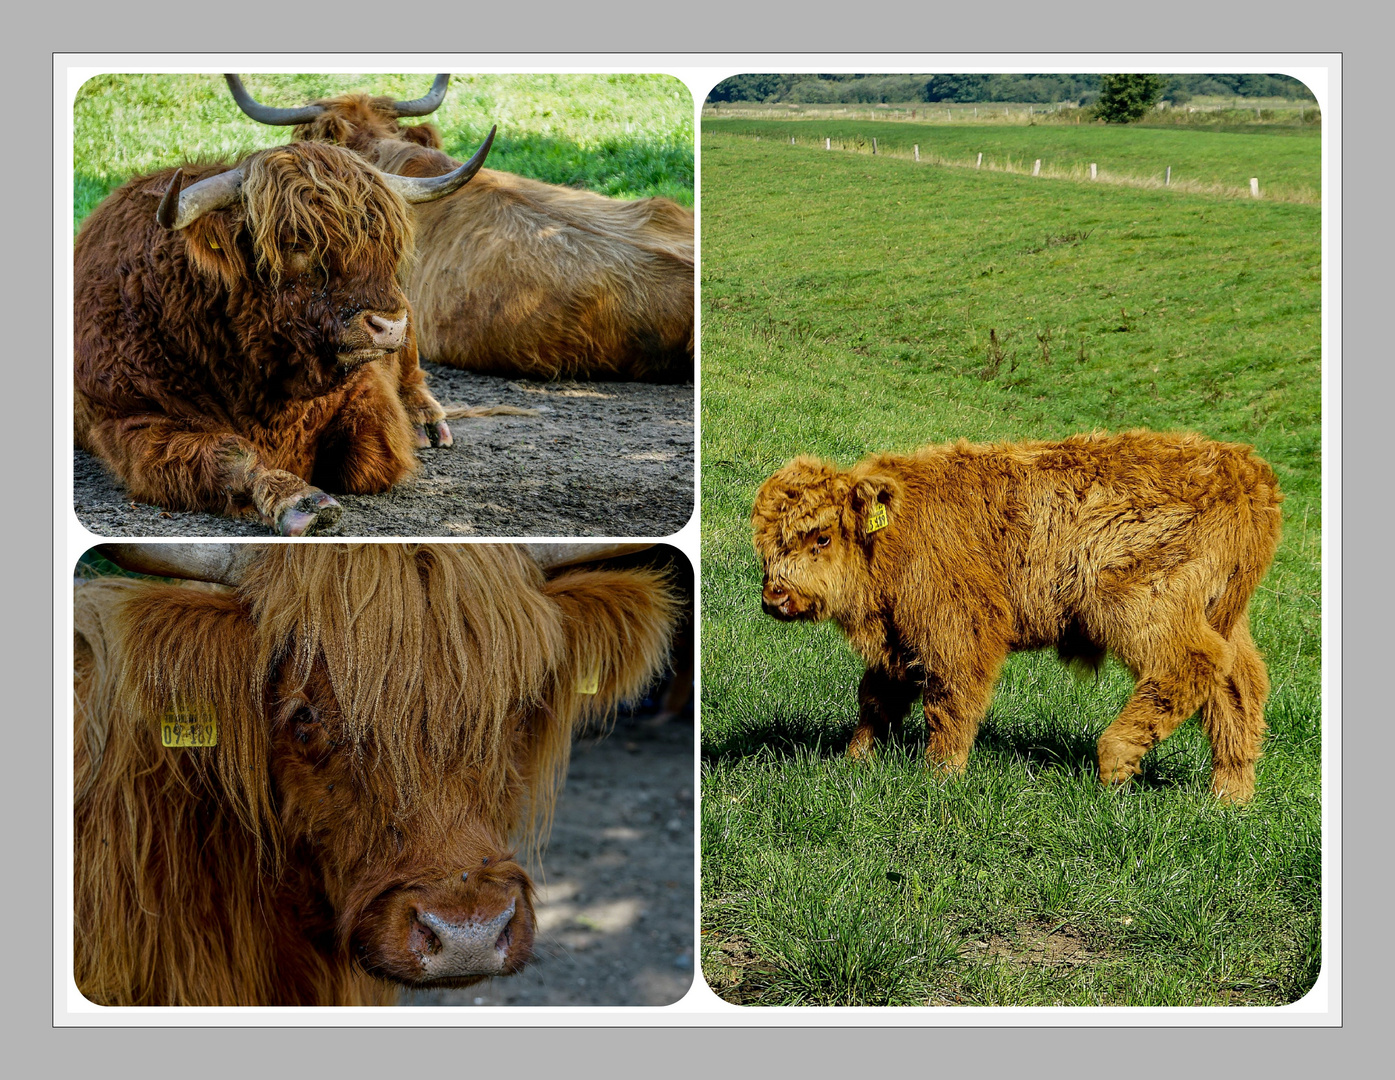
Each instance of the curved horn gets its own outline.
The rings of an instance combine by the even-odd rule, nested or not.
[[[655,545],[648,543],[532,543],[523,545],[534,561],[545,573],[549,574],[576,564],[601,561],[649,549]]]
[[[238,586],[246,570],[260,552],[260,547],[243,544],[211,544],[193,543],[147,544],[105,544],[98,547],[99,553],[123,569],[133,572],[155,576],[212,582],[234,587]]]
[[[384,180],[408,203],[428,202],[452,193],[471,179],[479,170],[492,145],[497,129],[495,125],[482,145],[468,161],[449,173],[438,176],[419,178],[387,173],[383,174]]]
[[[414,117],[426,115],[436,110],[443,101],[450,79],[450,74],[437,74],[429,92],[423,97],[407,101],[394,101],[393,107],[398,117]]]
[[[186,189],[182,189],[183,177],[181,168],[175,171],[170,184],[157,207],[156,216],[157,222],[166,228],[176,230],[183,229],[203,214],[226,206],[239,199],[243,176],[241,168],[234,168],[199,181]]]
[[[254,99],[245,88],[239,76],[234,74],[225,74],[225,79],[238,106],[246,115],[263,124],[281,126],[288,126],[306,123],[314,119],[324,111],[324,107],[319,105],[308,105],[295,108],[280,108],[263,105]]]

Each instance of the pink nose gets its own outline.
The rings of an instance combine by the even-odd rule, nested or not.
[[[406,313],[397,319],[391,319],[379,314],[367,314],[365,318],[365,327],[374,345],[384,348],[395,349],[401,346],[405,339],[408,319]]]

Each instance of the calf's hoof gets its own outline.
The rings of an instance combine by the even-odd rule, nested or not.
[[[1243,805],[1253,798],[1255,783],[1254,766],[1244,768],[1213,771],[1211,786],[1212,794],[1220,803],[1230,805]]]
[[[874,756],[876,751],[875,738],[871,732],[859,729],[854,734],[847,748],[846,756],[853,760],[862,760],[869,759]]]
[[[326,532],[338,524],[343,512],[342,506],[328,494],[320,491],[314,491],[305,495],[281,511],[276,520],[276,529],[280,535],[294,537],[313,535]]]
[[[453,446],[453,439],[449,426],[445,420],[440,420],[432,423],[429,428],[424,424],[414,424],[414,432],[415,444],[418,449],[422,449],[430,447],[447,448]]]

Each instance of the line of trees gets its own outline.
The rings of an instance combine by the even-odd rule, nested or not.
[[[1104,76],[1097,74],[742,74],[722,81],[708,96],[709,103],[750,101],[768,103],[903,103],[916,102],[989,103],[993,102],[1094,104],[1100,96]],[[1316,100],[1306,86],[1292,77],[1274,74],[1165,74],[1161,98],[1180,105],[1195,96],[1278,97],[1300,100]]]

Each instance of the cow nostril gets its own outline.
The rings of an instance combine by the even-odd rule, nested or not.
[[[440,953],[444,946],[439,936],[418,917],[418,913],[414,912],[410,937],[410,948],[419,955],[435,955]]]

